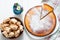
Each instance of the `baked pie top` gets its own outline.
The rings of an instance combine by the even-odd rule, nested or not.
[[[32,8],[26,13],[24,21],[26,28],[30,33],[36,36],[44,36],[49,34],[52,33],[55,28],[56,24],[56,17],[53,11],[53,8],[50,6],[46,4],[45,4],[41,6],[36,6]]]

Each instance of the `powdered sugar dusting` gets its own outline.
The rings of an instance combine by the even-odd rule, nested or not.
[[[35,14],[31,16],[30,21],[30,25],[32,30],[35,32],[38,30],[45,30],[45,31],[50,29],[50,28],[52,24],[50,21],[52,21],[50,17],[48,16],[47,16],[41,20],[40,19],[40,13],[42,12],[38,12],[35,8],[34,10]]]

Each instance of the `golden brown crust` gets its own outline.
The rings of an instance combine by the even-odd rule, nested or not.
[[[45,36],[50,34],[51,33],[52,33],[56,26],[56,17],[53,11],[53,10],[49,12],[52,13],[53,13],[55,22],[54,26],[51,27],[53,27],[50,31],[49,29],[50,32],[46,34],[37,34],[33,33],[30,27],[28,17],[26,18],[27,15],[30,10],[36,7],[42,7],[40,6],[36,6],[32,8],[28,10],[28,11],[25,16],[24,21],[25,26],[28,31],[29,32],[33,35],[38,36]],[[51,7],[49,5],[45,4],[43,4],[48,6]],[[53,9],[52,6],[51,8]]]

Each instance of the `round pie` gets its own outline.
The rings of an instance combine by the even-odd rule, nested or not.
[[[38,36],[44,36],[48,35],[53,32],[56,26],[56,17],[53,11],[53,8],[47,4],[44,4],[40,6],[36,6],[32,8],[29,10],[28,11],[25,16],[24,20],[25,26],[28,31],[29,32],[33,35]]]

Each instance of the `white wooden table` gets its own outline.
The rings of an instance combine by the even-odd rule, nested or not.
[[[40,5],[42,0],[0,0],[0,23],[5,19],[9,17],[14,17],[14,16],[19,18],[23,21],[24,21],[24,17],[27,11],[31,8],[35,6]],[[31,38],[27,35],[27,34],[25,30],[24,29],[23,36],[22,34],[19,38],[13,39],[6,39],[6,38],[2,36],[1,31],[0,34],[0,40],[35,40]],[[23,12],[20,16],[19,14],[18,16],[13,13],[13,6],[15,2],[16,4],[16,2],[20,4],[22,6],[23,6],[24,11]],[[60,10],[59,6],[55,11],[56,13],[60,13],[56,11],[59,11]],[[45,39],[44,38],[44,40],[45,40]]]

